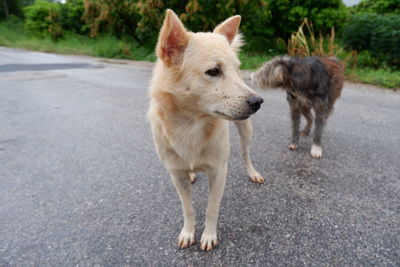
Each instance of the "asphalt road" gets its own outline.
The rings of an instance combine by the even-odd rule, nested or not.
[[[261,109],[253,118],[255,133],[251,152],[254,164],[267,180],[263,185],[251,183],[246,176],[239,150],[238,136],[232,127],[232,146],[228,178],[220,212],[219,231],[220,246],[210,252],[201,251],[198,243],[186,250],[179,249],[175,243],[183,222],[179,199],[165,169],[155,154],[149,127],[145,117],[148,105],[147,90],[152,64],[123,61],[111,61],[86,57],[57,55],[0,48],[0,266],[201,266],[374,266],[400,266],[400,93],[347,83],[328,124],[323,140],[323,160],[314,160],[309,154],[312,138],[301,139],[298,152],[292,152],[287,149],[290,134],[288,108],[284,93],[280,91],[259,92],[266,99]],[[196,240],[202,232],[206,205],[207,179],[201,174],[194,186],[194,205],[197,215]]]

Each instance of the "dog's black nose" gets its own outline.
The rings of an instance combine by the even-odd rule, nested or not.
[[[264,101],[260,96],[252,95],[247,100],[247,102],[252,110],[255,112],[259,109],[261,105]]]

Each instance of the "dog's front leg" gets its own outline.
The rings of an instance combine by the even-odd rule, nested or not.
[[[299,129],[300,125],[300,120],[301,112],[298,101],[296,99],[293,95],[289,94],[288,95],[288,99],[287,97],[290,107],[291,118],[292,124],[292,140],[290,144],[289,145],[289,149],[292,150],[297,150],[299,137],[300,133]]]
[[[264,183],[264,179],[255,169],[252,163],[250,156],[249,150],[250,144],[252,137],[253,128],[251,122],[248,118],[248,120],[240,121],[236,121],[235,124],[239,133],[241,141],[241,150],[244,161],[247,174],[252,182],[259,183]]]
[[[182,204],[184,220],[184,225],[182,230],[178,238],[178,246],[181,248],[185,248],[195,243],[195,217],[192,204],[192,189],[191,180],[190,180],[187,172],[177,171],[170,171],[171,178],[180,198]]]
[[[316,113],[315,124],[314,137],[313,144],[311,150],[311,154],[313,158],[317,158],[318,159],[322,157],[322,155],[321,140],[324,127],[328,116],[328,112],[325,104],[321,100],[314,105],[315,113]]]
[[[218,216],[220,204],[223,194],[227,173],[227,162],[222,167],[218,167],[218,169],[213,169],[206,171],[209,181],[209,187],[208,204],[206,212],[205,228],[203,233],[201,237],[201,249],[209,251],[213,249],[218,243],[217,234],[217,230]]]

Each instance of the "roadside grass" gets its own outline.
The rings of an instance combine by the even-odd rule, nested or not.
[[[66,33],[63,39],[55,41],[48,37],[44,38],[40,38],[27,35],[24,31],[22,25],[12,25],[12,27],[6,23],[0,23],[0,46],[12,47],[38,51],[45,52],[51,52],[63,54],[76,54],[100,57],[120,59],[155,61],[156,58],[152,49],[140,46],[139,44],[132,39],[128,38],[122,39],[122,40],[110,35],[105,35],[93,38],[73,33]]]
[[[66,33],[65,37],[55,42],[49,38],[41,38],[29,36],[24,32],[22,23],[18,24],[11,24],[4,22],[0,24],[0,46],[12,47],[45,52],[51,52],[63,54],[76,54],[107,58],[136,60],[155,61],[156,57],[154,53],[154,49],[141,46],[134,40],[130,38],[119,39],[110,35],[105,35],[93,38],[73,33]],[[400,71],[391,70],[387,68],[371,68],[358,66],[354,69],[346,67],[346,74],[347,80],[354,82],[358,82],[371,84],[388,88],[396,89],[400,89]],[[274,55],[246,51],[242,51],[239,56],[242,63],[241,68],[247,70],[254,70],[260,67],[266,61],[270,60]],[[339,55],[343,60],[345,56]]]
[[[255,70],[260,67],[263,63],[269,60],[275,56],[271,55],[249,52],[241,51],[239,55],[239,58],[241,62],[241,69],[248,70]]]
[[[400,89],[400,71],[390,70],[382,68],[378,69],[368,68],[356,68],[354,72],[355,76],[350,70],[345,71],[349,81],[356,82],[371,84],[388,88],[395,89]]]

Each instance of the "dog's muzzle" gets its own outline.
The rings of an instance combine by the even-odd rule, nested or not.
[[[264,101],[262,97],[255,95],[251,95],[247,100],[247,102],[250,108],[253,112],[255,112],[259,109],[261,105]]]

